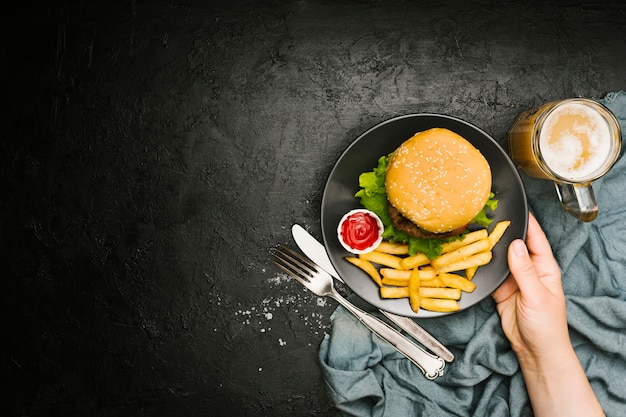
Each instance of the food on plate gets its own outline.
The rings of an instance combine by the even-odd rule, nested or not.
[[[512,222],[505,220],[496,223],[490,232],[486,228],[465,234],[463,238],[445,245],[443,254],[431,260],[422,254],[408,255],[393,255],[404,251],[398,248],[405,244],[382,242],[375,250],[357,257],[345,257],[348,261],[360,267],[372,277],[378,286],[381,298],[408,298],[412,310],[417,313],[421,309],[440,312],[453,312],[460,309],[459,301],[463,292],[470,293],[476,289],[476,283],[472,281],[477,268],[488,263],[492,257],[492,250]],[[405,262],[419,258],[420,262]]]
[[[452,288],[456,288],[464,292],[470,293],[474,291],[477,285],[470,280],[472,279],[465,278],[461,276],[456,274],[447,273],[443,273],[439,275],[439,276],[444,285]]]
[[[455,300],[447,299],[424,298],[420,300],[420,307],[426,310],[442,312],[453,312],[459,310],[458,302]]]
[[[465,245],[476,242],[482,239],[490,237],[489,236],[487,229],[481,229],[471,232],[464,236],[463,236],[462,240],[456,240],[451,242],[443,243],[442,246],[442,254],[448,253],[456,250]]]
[[[476,267],[488,264],[492,258],[492,251],[486,251],[475,254],[463,259],[447,264],[442,265],[437,268],[438,273],[442,273],[456,271],[465,270],[472,267]]]
[[[473,255],[475,255],[485,251],[490,248],[490,243],[488,239],[483,239],[463,246],[450,252],[443,254],[439,257],[432,260],[431,264],[435,269],[439,270],[450,264],[461,261]]]
[[[431,260],[442,254],[444,244],[458,240],[468,232],[468,227],[487,227],[492,221],[487,212],[496,210],[498,202],[491,190],[491,171],[488,163],[481,153],[463,137],[447,129],[433,128],[416,134],[401,144],[394,152],[380,157],[377,165],[372,171],[361,173],[359,177],[360,190],[355,194],[363,207],[377,214],[385,227],[383,236],[388,242],[405,244],[410,255],[421,253]]]
[[[366,271],[379,286],[381,298],[408,298],[412,311],[417,312],[421,309],[444,312],[460,310],[459,301],[463,292],[473,292],[477,284],[472,281],[478,268],[489,263],[492,258],[492,250],[509,226],[509,221],[498,222],[489,233],[488,229],[494,220],[487,214],[496,210],[498,202],[492,192],[492,176],[489,164],[481,152],[459,134],[444,128],[433,128],[414,134],[392,152],[379,158],[377,167],[359,176],[360,190],[355,194],[364,208],[376,214],[384,226],[383,239],[376,247],[346,259]]]
[[[359,254],[370,252],[381,243],[384,229],[382,221],[376,214],[369,210],[363,209],[355,209],[345,214],[341,220],[337,229],[338,239],[345,249],[352,253]]]
[[[360,255],[360,258],[364,259],[377,264],[387,266],[391,268],[397,269],[401,269],[401,262],[402,258],[388,253],[380,252],[375,250],[370,252],[366,253]]]
[[[398,286],[396,287],[390,286],[388,287],[380,287],[380,293],[382,298],[390,299],[399,298],[397,299],[409,297],[409,286]]]
[[[459,134],[443,128],[433,128],[414,135],[399,146],[393,153],[389,160],[385,175],[385,186],[388,202],[388,211],[395,227],[411,236],[421,238],[446,237],[460,234],[481,211],[489,198],[492,182],[490,166],[481,152]]]
[[[497,243],[500,239],[508,227],[510,223],[511,222],[506,222],[502,221],[504,222],[498,222],[495,226],[494,228],[489,235],[490,247],[490,249],[494,249],[493,248]]]
[[[408,244],[393,244],[385,241],[381,241],[381,242],[377,248],[377,250],[382,252],[389,253],[395,255],[408,255]]]
[[[347,257],[346,259],[350,262],[364,271],[380,286],[382,286],[382,280],[378,270],[370,261],[357,257]]]
[[[412,310],[417,311],[419,310],[420,302],[421,297],[428,295],[422,294],[421,291],[422,290],[421,283],[420,271],[415,267],[410,273],[408,286],[409,292],[409,302]]]

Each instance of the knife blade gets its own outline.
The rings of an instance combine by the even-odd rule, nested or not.
[[[344,282],[333,266],[324,245],[311,235],[308,231],[298,224],[292,225],[292,235],[300,250],[315,263],[332,276],[339,281]],[[380,310],[387,318],[407,332],[426,347],[446,361],[451,363],[454,359],[454,355],[434,337],[410,318]]]

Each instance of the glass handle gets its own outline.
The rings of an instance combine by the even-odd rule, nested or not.
[[[591,222],[598,216],[598,207],[594,191],[590,184],[584,185],[578,185],[566,183],[555,183],[556,191],[562,206],[568,214],[584,222]]]

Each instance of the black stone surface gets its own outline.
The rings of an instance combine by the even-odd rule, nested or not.
[[[576,96],[597,97],[626,87],[626,7],[622,1],[321,1],[186,1],[107,1],[25,2],[3,10],[0,73],[3,86],[0,152],[1,328],[2,392],[0,416],[338,416],[326,393],[317,360],[318,347],[329,325],[335,302],[318,299],[284,277],[268,261],[268,248],[278,243],[291,244],[290,225],[298,221],[320,238],[319,210],[325,180],[338,156],[357,135],[386,118],[413,112],[440,112],[474,122],[505,146],[506,131],[519,111],[548,100]]]

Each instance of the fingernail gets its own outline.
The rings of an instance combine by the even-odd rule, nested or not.
[[[524,242],[520,240],[516,240],[511,243],[512,249],[514,254],[519,257],[527,255],[527,248]]]

